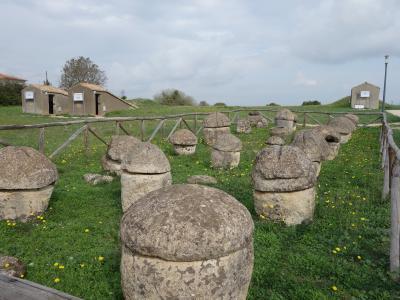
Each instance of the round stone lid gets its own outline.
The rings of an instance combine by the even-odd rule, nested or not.
[[[297,147],[303,150],[310,160],[314,162],[319,162],[327,160],[332,150],[331,149],[330,144],[326,138],[328,137],[321,134],[317,131],[309,130],[304,130],[297,133],[294,138],[292,145]],[[334,142],[338,143],[341,140],[336,137],[332,136],[333,139],[337,139]]]
[[[174,145],[186,145],[190,146],[193,145],[197,145],[197,139],[196,135],[191,132],[190,130],[186,129],[181,129],[174,132],[174,133],[170,138],[170,142]]]
[[[275,119],[285,120],[294,121],[296,120],[296,115],[288,109],[283,109],[279,111],[278,111],[275,117]]]
[[[46,156],[34,149],[29,147],[19,147],[9,146],[4,148],[0,149],[0,190],[35,189],[43,188],[52,184],[58,179],[58,173],[56,167]]]
[[[280,192],[286,192],[302,190],[314,186],[316,179],[316,167],[307,156],[300,148],[292,146],[271,146],[263,149],[257,154],[254,166],[252,172],[252,178],[255,189],[259,191]]]
[[[346,114],[343,116],[349,119],[353,122],[354,125],[357,125],[359,122],[359,117],[357,115],[351,114]]]
[[[121,223],[121,237],[123,244],[133,252],[144,256],[157,257],[165,260],[178,261],[194,261],[219,258],[246,247],[252,242],[252,236],[254,225],[250,214],[244,205],[228,194],[218,189],[200,185],[190,184],[178,184],[159,189],[148,194],[132,204],[123,217]]]
[[[129,148],[133,145],[141,142],[140,140],[132,136],[124,135],[115,135],[117,136],[112,136],[111,139],[107,152],[107,156],[113,160],[118,161],[122,161],[123,157],[129,152]]]
[[[335,117],[328,122],[328,125],[335,128],[335,130],[342,134],[346,135],[352,133],[355,129],[356,128],[354,124],[349,118],[345,117]]]
[[[279,145],[281,146],[285,144],[284,140],[281,137],[277,136],[271,136],[267,139],[266,144],[269,145]]]
[[[217,112],[212,112],[214,113],[210,113],[206,118],[203,123],[204,128],[211,128],[226,127],[230,126],[230,121],[228,117],[225,114]]]
[[[123,159],[121,163],[121,169],[131,173],[142,174],[160,174],[165,173],[170,171],[170,164],[166,156],[160,148],[155,145],[148,142],[139,142],[141,143],[136,143],[130,147],[129,152]]]
[[[213,148],[220,151],[229,152],[236,152],[241,151],[242,147],[242,143],[241,140],[234,135],[232,134],[221,134],[223,135],[218,135],[216,142],[212,145],[210,146]]]

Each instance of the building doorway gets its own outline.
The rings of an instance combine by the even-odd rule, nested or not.
[[[95,94],[95,114],[98,115],[99,115],[99,107],[100,103],[99,98],[100,98],[100,94]]]
[[[48,96],[49,109],[48,113],[49,111],[49,114],[54,114],[54,95],[50,94]]]

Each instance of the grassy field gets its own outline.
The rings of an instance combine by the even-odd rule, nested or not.
[[[248,299],[400,299],[400,287],[389,272],[389,202],[380,200],[382,180],[379,156],[379,128],[358,129],[349,143],[342,146],[339,155],[335,160],[323,163],[317,187],[317,205],[314,222],[309,225],[290,227],[259,220],[254,212],[250,174],[256,152],[260,150],[269,134],[269,129],[253,129],[251,134],[238,136],[243,142],[240,167],[226,171],[213,170],[210,166],[210,151],[203,143],[199,144],[196,154],[189,157],[174,156],[171,145],[158,137],[154,142],[164,150],[171,164],[174,184],[185,182],[188,176],[200,174],[215,176],[219,181],[215,186],[234,196],[248,208],[255,222],[254,244],[255,250],[255,265]],[[55,160],[60,176],[46,213],[27,224],[0,221],[0,253],[20,257],[28,268],[27,279],[49,286],[86,299],[121,299],[119,265],[120,259],[119,222],[122,214],[120,202],[120,186],[117,178],[110,184],[89,187],[81,178],[87,172],[101,172],[100,159],[107,148],[94,138],[90,136],[90,154],[85,156],[81,137]],[[0,108],[0,124],[52,122],[59,119],[20,114],[18,107]],[[14,143],[37,147],[38,130],[20,131],[15,130],[7,133],[0,132],[0,137]],[[60,127],[46,130],[46,153],[50,153],[73,132],[73,128]],[[181,108],[149,107],[145,105],[140,110],[127,112],[131,115],[178,113],[192,110],[186,107]],[[107,138],[115,131],[113,125],[102,124],[94,127]],[[137,133],[138,123],[126,124],[132,132]]]

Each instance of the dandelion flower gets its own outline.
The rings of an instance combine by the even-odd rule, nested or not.
[[[57,262],[53,264],[53,266],[58,267],[59,265],[59,263]]]
[[[64,265],[59,265],[58,268],[60,269],[64,269],[65,268]]]
[[[334,284],[331,288],[332,290],[336,292],[338,289]]]
[[[98,259],[100,262],[104,261],[104,257],[103,256],[99,256]]]
[[[85,229],[84,232],[87,233],[91,230],[88,229]]]
[[[57,277],[56,279],[55,277],[53,281],[56,283],[59,283],[61,281],[60,278]]]
[[[10,265],[11,264],[7,263],[3,266],[6,268],[8,268]]]
[[[362,258],[359,254],[357,257],[358,260],[361,260]]]
[[[85,267],[85,265],[86,264],[82,263],[80,265],[81,268]]]
[[[337,247],[334,249],[338,252],[340,252],[342,250],[338,247]]]

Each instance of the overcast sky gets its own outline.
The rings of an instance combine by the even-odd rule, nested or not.
[[[211,103],[222,101],[232,105],[263,105],[272,101],[284,104],[296,104],[306,100],[317,99],[326,103],[348,95],[352,86],[367,81],[383,87],[384,55],[390,53],[387,90],[388,102],[400,103],[400,0],[289,0],[285,1],[195,0],[168,1],[162,0],[145,1],[123,0],[0,0],[0,71],[23,77],[31,83],[43,82],[46,69],[52,83],[58,86],[61,69],[66,60],[78,56],[89,57],[105,71],[108,77],[107,88],[120,96],[123,89],[129,98],[151,97],[164,88],[177,88],[192,96],[198,101],[205,100]]]

